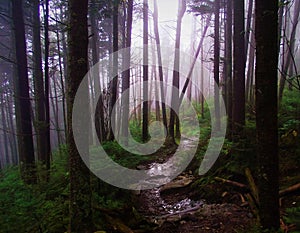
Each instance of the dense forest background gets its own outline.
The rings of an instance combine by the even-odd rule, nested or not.
[[[299,28],[300,1],[294,0],[158,0],[64,0],[2,0],[0,4],[0,226],[0,232],[241,232],[300,232],[300,156],[300,77]],[[152,173],[153,183],[164,185],[148,190],[110,185],[121,179],[122,174],[111,175],[114,168],[93,159],[104,151],[114,161],[129,169],[144,170],[158,167],[167,173]],[[164,165],[178,151],[184,151],[183,156],[194,156],[181,173],[172,177]],[[178,197],[188,197],[189,203],[182,209],[169,209],[154,204],[164,196],[164,202],[184,203]],[[215,148],[216,159],[206,157],[206,151]],[[199,175],[199,168],[207,162],[205,174]],[[165,129],[164,134],[158,126],[152,126],[158,120]],[[87,160],[81,157],[83,151],[90,155]],[[76,96],[81,87],[84,91],[80,97]],[[108,174],[104,180],[101,176],[104,172]],[[202,199],[206,204],[199,204]]]

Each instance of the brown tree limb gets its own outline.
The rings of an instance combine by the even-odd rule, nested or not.
[[[285,189],[279,191],[279,196],[282,197],[288,195],[297,191],[300,191],[300,183],[293,185]]]
[[[249,189],[247,185],[234,181],[218,177],[215,177],[215,180],[228,184],[232,185],[233,186],[241,188],[245,190],[249,191]]]

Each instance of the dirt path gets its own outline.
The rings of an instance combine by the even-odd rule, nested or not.
[[[197,192],[190,190],[190,185],[165,189],[164,187],[176,183],[178,179],[166,185],[155,189],[143,191],[140,194],[138,198],[139,202],[139,212],[146,218],[148,222],[155,225],[153,232],[162,233],[168,232],[177,233],[184,233],[193,232],[197,233],[208,232],[222,232],[226,233],[235,232],[242,232],[243,229],[247,229],[253,222],[253,217],[248,208],[242,207],[236,203],[210,203],[205,200],[197,199]],[[179,180],[183,177],[190,178],[190,175],[184,174]]]

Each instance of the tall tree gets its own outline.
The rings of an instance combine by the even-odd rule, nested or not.
[[[112,64],[113,62],[112,72],[115,76],[110,83],[111,94],[110,107],[110,131],[108,136],[110,140],[114,140],[114,136],[112,128],[112,123],[115,123],[116,117],[113,113],[112,111],[117,99],[117,94],[118,90],[117,86],[118,82],[118,75],[116,75],[118,71],[118,54],[117,52],[119,47],[118,42],[119,44],[119,33],[118,28],[119,30],[119,24],[118,20],[119,16],[119,8],[120,0],[114,0],[113,3],[113,59]]]
[[[25,28],[23,14],[23,9],[22,0],[12,0],[12,11],[15,33],[15,46],[17,67],[17,71],[18,75],[15,81],[15,110],[17,126],[18,148],[21,171],[22,177],[26,183],[35,183],[36,181],[35,159],[33,141],[32,130],[31,107],[29,92],[28,72],[27,63],[26,49],[25,32]]]
[[[214,36],[214,82],[215,80],[214,87],[214,96],[215,114],[215,118],[216,130],[220,130],[220,113],[219,86],[220,60],[220,10],[220,0],[215,0],[215,7]]]
[[[176,115],[176,111],[179,112],[179,80],[180,58],[180,47],[181,35],[182,19],[186,10],[186,0],[181,1],[181,0],[178,3],[177,25],[176,29],[175,48],[174,64],[173,73],[173,87],[171,105],[173,109],[175,110],[171,109],[170,116],[169,131],[169,135],[174,142],[175,136],[175,120],[177,124],[176,129],[176,136],[179,136],[180,132],[179,131],[179,125],[178,118]]]
[[[251,28],[252,19],[253,11],[253,4],[254,0],[249,0],[248,3],[247,21],[246,25],[245,42],[245,56],[247,56],[248,52],[248,48],[250,36]]]
[[[259,215],[262,227],[266,229],[279,229],[279,191],[278,178],[279,174],[278,161],[278,120],[277,115],[278,111],[277,96],[277,84],[278,76],[277,72],[278,58],[278,0],[256,0],[256,28],[255,34],[256,42],[256,128],[258,170],[259,210]]]
[[[45,148],[46,152],[45,159],[46,168],[50,170],[50,156],[51,150],[50,129],[50,104],[49,100],[50,96],[49,92],[50,90],[49,69],[49,44],[50,46],[49,37],[49,0],[45,0],[45,4],[44,23],[44,29],[45,35],[44,33],[45,41],[45,85],[45,114],[46,130],[45,137],[46,135],[45,142]]]
[[[69,14],[68,37],[68,56],[67,95],[67,115],[68,133],[67,138],[69,158],[70,174],[70,221],[69,232],[78,232],[87,233],[92,232],[91,202],[90,183],[90,174],[89,170],[83,162],[80,156],[75,143],[72,126],[73,117],[72,116],[73,105],[76,92],[83,78],[87,72],[88,66],[88,25],[87,20],[88,4],[88,0],[71,0],[68,2]],[[82,107],[84,112],[88,112],[88,96],[82,99]],[[88,132],[84,135],[81,135],[81,139],[85,144],[87,151],[88,149]],[[81,122],[83,125],[89,122]]]
[[[39,161],[44,165],[48,164],[47,154],[48,154],[46,143],[47,143],[46,123],[45,118],[45,99],[44,86],[42,64],[42,59],[41,42],[40,38],[41,38],[40,28],[41,30],[40,17],[40,2],[41,1],[37,0],[32,1],[33,5],[33,57],[34,65],[33,76],[34,86],[35,108],[35,121],[34,123],[36,131],[37,149],[37,156]]]
[[[165,95],[163,81],[164,83],[163,71],[162,62],[161,47],[159,31],[158,26],[158,11],[157,0],[154,0],[154,9],[153,16],[154,28],[155,38],[157,49],[157,54],[159,74],[160,88],[162,105],[162,109],[163,123],[166,129],[167,129],[167,118],[165,102]]]
[[[226,17],[225,38],[225,72],[226,82],[225,86],[226,100],[226,108],[228,116],[228,134],[231,139],[232,129],[232,113],[233,108],[232,103],[232,94],[233,96],[232,89],[232,32],[232,16],[233,18],[232,11],[232,0],[227,0],[226,3]]]
[[[244,10],[245,5],[244,0],[233,0],[234,22],[234,35],[233,37],[234,43],[233,60],[234,58],[233,77],[233,127],[234,133],[238,134],[245,124],[245,66],[246,62],[245,49],[245,26],[244,28],[245,16]]]
[[[289,39],[287,43],[287,51],[285,55],[284,53],[284,60],[283,69],[281,72],[282,74],[280,79],[279,94],[279,101],[281,102],[285,85],[287,77],[288,77],[288,70],[290,67],[292,60],[293,58],[294,60],[295,46],[295,38],[297,30],[297,26],[299,21],[300,7],[300,3],[299,1],[295,1],[294,14],[292,26],[291,34]]]
[[[148,138],[148,119],[149,115],[148,110],[148,101],[144,101],[149,98],[148,97],[148,46],[148,18],[148,0],[144,0],[143,3],[143,42],[144,46],[143,51],[143,64],[144,62],[143,69],[143,115],[142,134],[142,138],[145,142]]]
[[[123,112],[122,110],[122,123],[123,121],[122,128],[122,135],[126,141],[127,144],[128,134],[128,124],[125,124],[125,122],[128,122],[129,114],[129,95],[130,75],[130,69],[128,69],[122,74],[124,75],[122,81],[122,92],[126,91],[127,90],[125,97],[124,95],[125,100],[123,105],[122,103]],[[132,26],[133,14],[133,0],[128,0],[127,13],[127,22],[126,26],[125,43],[125,47],[127,48],[126,53],[124,58],[125,60],[125,66],[128,68],[130,65],[130,57],[131,37]]]
[[[100,37],[99,39],[98,22],[96,13],[97,11],[97,7],[96,2],[95,0],[91,0],[91,4],[89,12],[91,27],[92,40],[91,41],[92,59],[92,63],[95,67],[96,64],[96,69],[94,80],[94,93],[98,93],[102,90],[101,86],[99,68],[97,64],[99,61],[99,43]],[[95,115],[96,116],[92,116],[95,118],[95,125],[96,131],[100,141],[101,142],[106,139],[105,136],[104,116],[103,105],[103,97],[104,96],[100,95],[99,100],[94,100],[98,102]]]

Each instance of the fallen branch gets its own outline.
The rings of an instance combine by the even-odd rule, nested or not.
[[[159,219],[163,219],[176,215],[180,215],[185,214],[190,212],[195,211],[201,208],[202,206],[203,205],[199,205],[195,207],[194,207],[181,211],[168,214],[163,215],[155,218],[156,220]]]
[[[218,177],[215,177],[215,180],[225,183],[229,184],[233,186],[238,187],[247,191],[249,191],[249,189],[247,185],[234,181]]]
[[[279,191],[279,196],[282,197],[290,194],[297,191],[300,191],[300,183],[293,185],[285,189]]]

